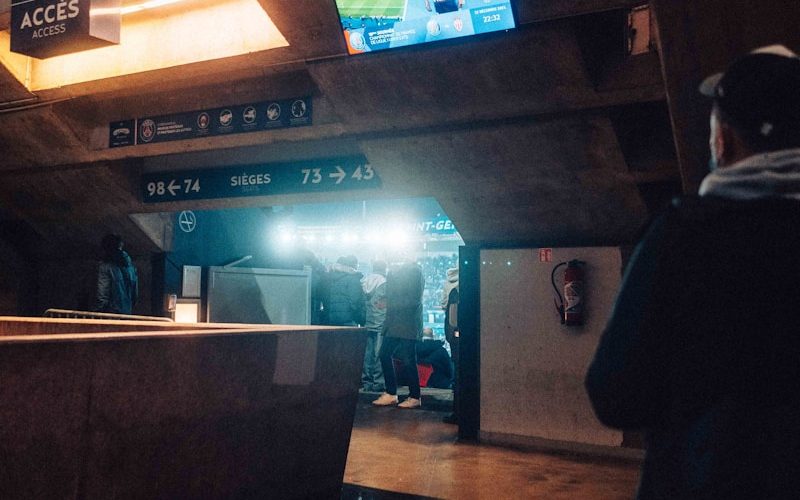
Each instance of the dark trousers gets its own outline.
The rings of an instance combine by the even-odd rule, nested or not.
[[[397,395],[397,378],[394,369],[392,358],[396,358],[403,363],[403,378],[409,383],[409,397],[420,399],[420,392],[419,377],[417,369],[416,348],[416,340],[389,337],[385,337],[381,346],[379,356],[381,364],[383,370],[386,392],[391,395]]]
[[[457,416],[459,413],[459,400],[460,402],[459,391],[460,353],[459,338],[453,337],[453,341],[450,343],[451,353],[451,357],[454,365],[453,382],[452,389],[453,387],[453,413]]]

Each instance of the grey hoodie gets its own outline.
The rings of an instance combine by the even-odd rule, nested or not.
[[[364,326],[368,329],[378,331],[382,330],[386,315],[386,278],[379,274],[370,274],[361,281],[362,287],[366,297],[366,321]]]
[[[733,165],[715,170],[705,178],[700,187],[699,192],[700,196],[717,196],[723,198],[739,200],[750,200],[770,197],[800,200],[800,149],[790,149],[751,156]]]

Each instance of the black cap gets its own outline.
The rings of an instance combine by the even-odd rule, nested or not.
[[[776,45],[758,49],[735,61],[725,72],[708,77],[699,88],[703,95],[714,98],[725,117],[741,130],[754,135],[766,138],[800,133],[800,57],[782,45]]]

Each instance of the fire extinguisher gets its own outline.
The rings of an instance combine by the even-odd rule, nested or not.
[[[586,263],[578,260],[572,260],[568,262],[563,262],[555,266],[551,274],[551,282],[560,302],[554,302],[561,319],[561,323],[570,326],[577,326],[582,325],[584,320],[583,313],[584,273],[583,267]],[[564,295],[562,296],[555,282],[555,276],[558,269],[566,265],[567,267],[564,273]]]

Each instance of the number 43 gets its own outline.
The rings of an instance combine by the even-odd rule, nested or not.
[[[367,181],[372,179],[375,174],[373,169],[369,164],[364,166],[359,166],[353,174],[352,178],[360,181],[365,180]]]

